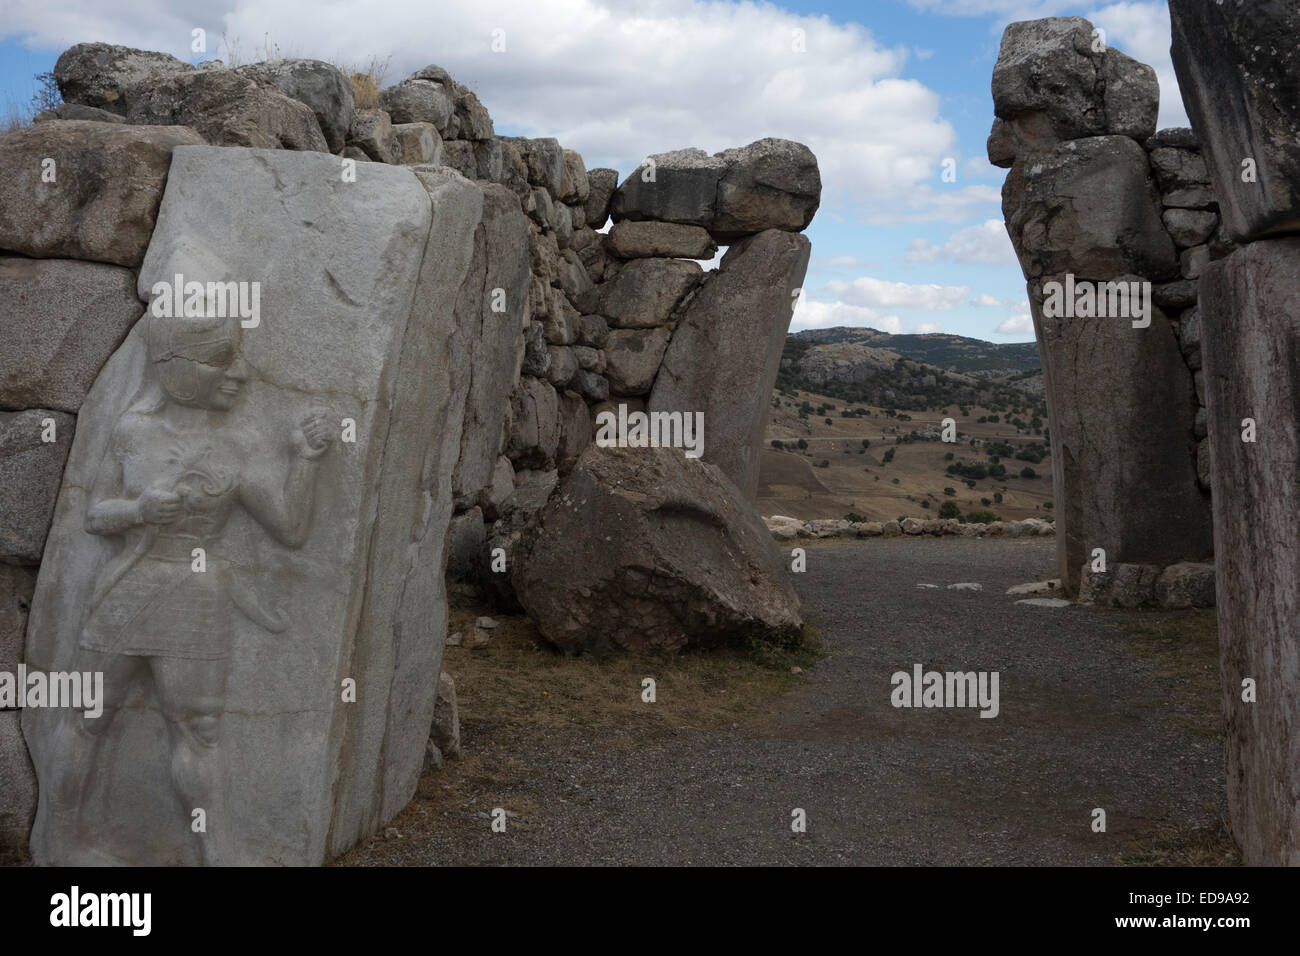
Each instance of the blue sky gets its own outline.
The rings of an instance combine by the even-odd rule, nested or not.
[[[551,135],[583,154],[588,166],[609,165],[626,175],[648,154],[692,145],[715,151],[771,135],[811,145],[823,170],[824,203],[809,231],[814,255],[793,327],[865,325],[896,332],[945,331],[996,341],[1032,341],[1023,281],[1002,228],[998,195],[1005,172],[986,163],[984,145],[992,119],[990,80],[1003,26],[1012,20],[1052,15],[1084,15],[1106,31],[1108,43],[1155,67],[1162,85],[1161,126],[1186,124],[1168,60],[1168,12],[1163,0],[1079,4],[1060,0],[791,0],[776,4],[681,0],[96,0],[6,0],[0,14],[0,107],[30,100],[36,74],[51,68],[59,52],[76,41],[97,40],[165,51],[194,62],[236,50],[246,62],[272,43],[285,55],[313,56],[348,65],[387,58],[391,83],[428,63],[437,63],[478,92],[503,134]],[[209,52],[196,56],[188,49],[194,28],[205,30]],[[506,50],[493,53],[489,37],[502,30]],[[943,162],[952,159],[957,181],[942,181]]]

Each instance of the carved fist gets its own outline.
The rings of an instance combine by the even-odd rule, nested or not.
[[[302,418],[294,435],[294,441],[300,456],[309,459],[315,459],[328,450],[333,441],[333,433],[332,416],[322,410],[312,410]]]
[[[172,523],[183,515],[182,499],[177,493],[159,488],[151,488],[142,493],[138,501],[141,520],[146,523],[160,525]]]

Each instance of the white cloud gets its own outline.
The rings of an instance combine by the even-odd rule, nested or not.
[[[988,219],[981,223],[961,229],[954,233],[942,244],[936,245],[925,239],[918,238],[909,243],[904,262],[947,262],[990,264],[1017,264],[1018,260],[1001,219]]]
[[[819,263],[831,268],[852,267],[858,265],[858,259],[854,256],[835,256],[826,259]]]
[[[867,326],[883,331],[896,334],[902,332],[902,322],[897,315],[885,314],[870,308],[849,304],[841,301],[827,302],[812,301],[801,297],[797,304],[792,317],[791,329],[795,331],[814,328],[826,328],[839,326],[858,327]]]
[[[860,277],[850,282],[831,280],[826,283],[827,290],[849,304],[874,308],[911,308],[934,311],[948,311],[960,306],[972,289],[968,286],[943,286],[935,284],[913,284],[884,280],[871,277]]]
[[[995,334],[1004,335],[1025,336],[1034,337],[1034,329],[1031,315],[1027,313],[1021,313],[1007,319],[997,326]]]
[[[1168,5],[1164,2],[1117,2],[1086,13],[1088,19],[1105,31],[1107,43],[1155,69],[1160,88],[1159,128],[1190,125],[1182,101],[1170,55],[1171,29]]]
[[[979,307],[1007,307],[1010,303],[985,293],[980,294],[969,299],[969,304]]]
[[[933,333],[941,331],[941,324],[927,322],[917,324],[914,328],[914,332],[918,334],[924,334]]]
[[[675,0],[401,0],[362,6],[351,0],[139,0],[108,5],[94,0],[7,0],[3,35],[20,37],[31,46],[61,47],[89,38],[168,52],[188,59],[191,28],[205,28],[213,51],[222,34],[239,38],[247,57],[269,40],[285,53],[357,64],[374,55],[391,58],[388,80],[395,81],[432,61],[477,91],[499,126],[528,135],[550,135],[582,153],[588,166],[613,166],[626,174],[648,154],[690,146],[715,151],[772,135],[805,142],[819,158],[824,183],[823,215],[860,217],[869,209],[874,223],[888,218],[961,220],[958,210],[990,197],[930,190],[941,158],[956,152],[957,133],[941,115],[938,93],[903,75],[909,50],[885,46],[861,25],[789,12],[770,4]],[[493,30],[504,30],[505,52],[491,52]],[[794,30],[804,30],[806,53],[795,50]]]
[[[1006,20],[1033,19],[1061,14],[1074,5],[1066,0],[908,0],[914,8],[955,16],[979,16],[992,14]]]

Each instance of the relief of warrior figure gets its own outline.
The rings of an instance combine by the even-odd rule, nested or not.
[[[223,533],[232,514],[241,507],[276,540],[289,548],[301,547],[310,529],[317,465],[333,443],[329,419],[321,412],[308,412],[293,431],[291,460],[282,481],[266,482],[246,466],[258,452],[252,431],[227,414],[237,404],[249,370],[240,354],[240,325],[234,318],[163,318],[149,314],[144,321],[149,367],[143,389],[117,421],[88,499],[85,531],[121,541],[121,550],[99,571],[79,639],[74,670],[104,673],[104,711],[98,719],[68,712],[55,732],[49,765],[54,785],[42,789],[39,811],[56,861],[95,861],[97,853],[83,810],[109,727],[135,681],[150,680],[168,728],[171,784],[187,819],[202,808],[207,830],[194,836],[204,865],[218,864],[228,858],[229,834],[219,761],[222,717],[237,611],[267,631],[282,632],[289,624],[281,610],[267,610],[223,550]]]

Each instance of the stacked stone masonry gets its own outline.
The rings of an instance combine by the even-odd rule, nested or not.
[[[569,514],[575,481],[596,501],[604,491],[617,520],[631,519],[620,490],[640,474],[633,454],[593,446],[596,416],[612,409],[706,414],[704,462],[653,454],[655,475],[679,491],[645,503],[645,538],[672,533],[681,552],[703,558],[720,525],[728,528],[734,581],[706,580],[695,566],[665,569],[660,595],[623,571],[582,591],[605,608],[612,589],[637,589],[646,626],[618,630],[619,645],[678,647],[701,620],[713,621],[718,639],[758,622],[781,640],[799,636],[799,606],[752,505],[758,447],[794,298],[809,260],[805,229],[820,203],[820,180],[814,155],[800,144],[772,138],[712,155],[689,149],[653,156],[622,179],[614,169],[587,169],[581,156],[550,138],[502,137],[477,95],[432,65],[379,93],[377,107],[358,108],[347,76],[320,60],[284,60],[227,69],[218,61],[192,66],[165,55],[92,42],[66,50],[53,70],[65,102],[26,129],[0,137],[0,164],[16,173],[0,182],[0,299],[8,348],[0,354],[0,475],[7,490],[0,518],[0,669],[68,665],[69,594],[94,579],[83,561],[85,493],[128,391],[149,378],[145,313],[153,283],[173,272],[223,271],[231,280],[275,257],[270,238],[287,227],[326,264],[351,238],[377,249],[377,237],[403,226],[399,197],[422,197],[426,216],[386,249],[417,302],[437,289],[452,304],[414,316],[393,300],[376,320],[405,350],[375,356],[374,374],[352,390],[375,391],[355,419],[385,407],[397,430],[422,417],[439,423],[399,455],[393,442],[361,445],[376,463],[343,513],[373,516],[375,534],[410,538],[400,567],[385,568],[382,548],[332,585],[372,615],[363,640],[352,611],[338,608],[331,653],[384,688],[357,716],[320,700],[287,702],[315,714],[277,744],[249,721],[226,728],[258,759],[259,781],[294,807],[301,820],[244,818],[225,860],[319,862],[383,825],[410,798],[432,728],[446,750],[444,697],[438,686],[445,615],[442,575],[482,581],[492,545],[509,544],[513,574],[498,584],[504,601],[522,600],[548,638],[575,651],[585,644],[547,616],[556,599],[539,573],[557,549],[541,528]],[[0,848],[24,852],[37,808],[36,776],[56,776],[58,733],[43,714],[0,711]],[[314,280],[300,267],[293,277],[341,325],[309,331],[281,298],[276,319],[347,353],[348,319],[373,273],[327,268]],[[260,353],[243,333],[262,374],[306,393],[286,342]],[[300,752],[300,771],[312,761],[333,788],[317,794],[276,750],[299,731],[327,748]],[[89,859],[59,839],[56,819],[41,818],[31,848],[41,863]],[[146,842],[135,862],[215,862],[182,842]],[[715,609],[742,605],[721,592],[765,582],[769,596],[730,619]],[[325,205],[288,226],[276,217],[301,191]],[[360,184],[371,204],[351,210],[347,188],[320,189],[324,181]],[[237,202],[255,193],[262,207],[236,229]],[[168,808],[126,800],[139,816],[125,831]],[[206,201],[209,224],[187,226],[186,208]],[[309,577],[321,569],[290,554],[281,563]],[[691,621],[662,610],[685,595]],[[437,259],[408,243],[422,228]],[[399,514],[403,482],[419,507]],[[130,789],[126,763],[106,785]],[[140,772],[168,774],[155,756]],[[729,245],[717,270],[701,266]],[[57,179],[42,178],[46,158],[54,161]],[[406,583],[389,594],[379,575]],[[306,551],[326,533],[312,525]],[[609,556],[636,566],[641,554]],[[128,720],[122,735],[148,732]],[[348,216],[375,219],[352,230]],[[579,513],[572,534],[591,522]]]
[[[996,117],[987,145],[991,163],[1010,169],[1003,188],[1003,216],[1026,279],[1049,401],[1060,572],[1067,594],[1075,598],[1099,548],[1107,563],[1164,566],[1212,558],[1210,453],[1197,281],[1210,262],[1230,254],[1235,243],[1220,221],[1219,207],[1197,136],[1190,129],[1155,130],[1160,92],[1152,69],[1107,46],[1089,21],[1074,16],[1013,23],[1006,28],[992,81]],[[1148,315],[1131,305],[1121,316],[1101,312],[1121,303],[1120,287],[1131,292],[1151,289]],[[1061,312],[1094,293],[1096,306]]]

